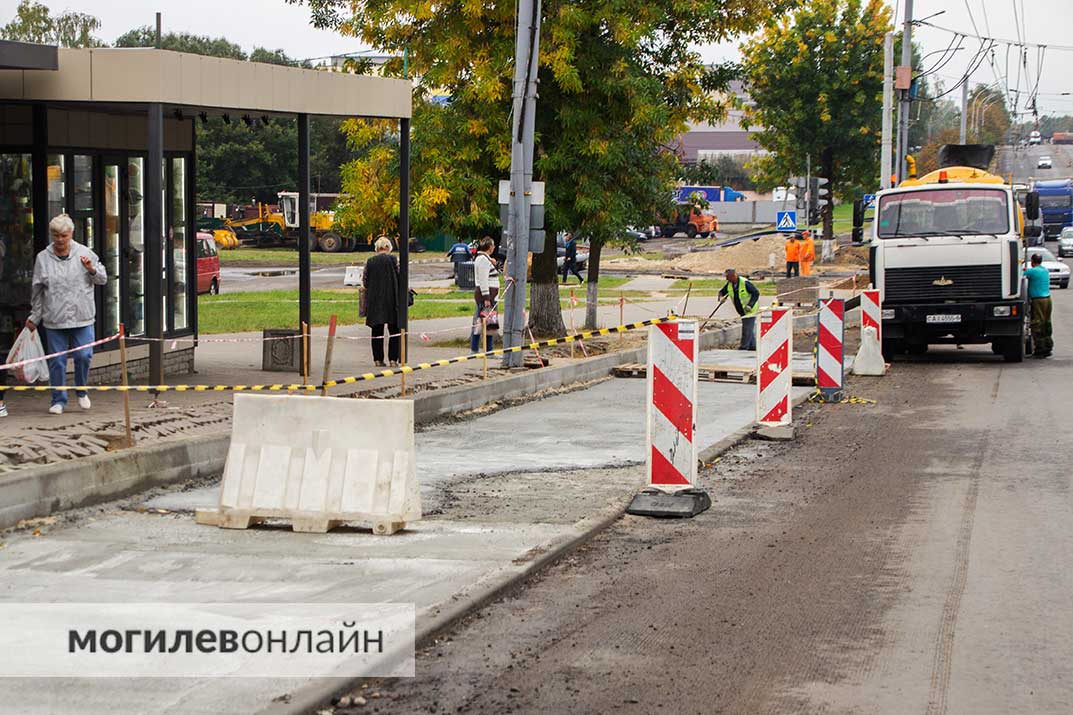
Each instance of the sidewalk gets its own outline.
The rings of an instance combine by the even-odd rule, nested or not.
[[[0,473],[26,465],[52,463],[106,452],[110,440],[123,434],[123,395],[111,392],[92,392],[93,409],[85,413],[71,400],[64,416],[48,415],[48,392],[7,392],[8,417],[0,420]],[[160,394],[167,407],[147,408],[152,398],[149,393],[131,392],[130,397],[135,435],[138,445],[153,444],[175,438],[201,435],[212,436],[229,431],[232,392],[168,392]],[[300,376],[292,373],[262,371],[260,333],[246,333],[205,336],[214,339],[242,339],[254,342],[204,342],[196,349],[196,374],[170,378],[168,384],[205,384],[212,385],[300,383]],[[468,347],[431,347],[419,337],[427,333],[432,340],[467,339],[471,323],[469,317],[413,321],[408,362],[412,365],[467,354]],[[362,324],[340,327],[333,357],[332,378],[377,371],[372,363],[368,328]],[[442,389],[481,380],[482,361],[476,360],[412,373],[406,377],[408,390]],[[680,298],[625,305],[625,322],[633,322],[663,316],[678,305]],[[392,377],[333,388],[329,393],[338,396],[360,392],[398,394],[400,378]],[[310,382],[319,383],[322,377],[327,327],[314,327],[312,334]],[[688,305],[690,314],[705,316],[717,305],[714,298],[693,298]],[[601,326],[619,325],[619,305],[601,306],[598,313]],[[571,311],[578,331],[584,321],[584,305],[563,312],[568,327]],[[489,381],[506,376],[498,359],[488,359]],[[568,348],[556,351],[552,365],[570,364]],[[618,349],[619,337],[611,336],[600,339],[610,351]],[[734,316],[732,306],[725,304],[716,317],[728,319]],[[584,358],[583,350],[575,348],[575,361]],[[631,336],[633,346],[639,338]]]
[[[419,637],[445,625],[615,519],[644,478],[644,448],[645,380],[624,378],[607,380],[586,390],[535,401],[462,423],[437,425],[418,434],[418,472],[427,518],[392,536],[375,536],[365,529],[343,528],[324,534],[299,534],[273,527],[234,531],[195,525],[191,509],[214,501],[217,487],[210,486],[63,515],[36,538],[25,530],[10,534],[0,565],[1,599],[13,602],[50,602],[91,598],[100,602],[397,602],[417,604]],[[46,688],[38,680],[5,680],[3,698],[24,713],[55,712],[77,702],[80,713],[111,715],[130,712],[199,713],[309,712],[312,704],[343,684],[337,681],[220,679],[50,680]],[[753,422],[755,386],[701,382],[697,444],[702,449],[723,441]],[[731,357],[705,352],[703,361],[725,361]],[[141,513],[131,508],[141,505],[156,510]]]

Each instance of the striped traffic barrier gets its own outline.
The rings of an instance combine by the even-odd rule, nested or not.
[[[829,402],[840,402],[844,384],[844,299],[832,299],[821,300],[818,322],[816,365],[816,385],[824,401]]]
[[[232,391],[236,392],[285,391],[299,391],[312,392],[336,386],[391,377],[468,361],[557,345],[561,345],[605,335],[627,332],[645,327],[674,322],[678,318],[672,314],[667,316],[584,332],[527,344],[422,363],[326,381],[319,384],[203,385],[136,385],[56,386],[21,385],[6,387],[5,390],[16,391],[82,390],[105,392],[175,392]]]
[[[710,507],[710,499],[704,491],[694,488],[697,475],[697,452],[695,440],[699,374],[699,343],[698,324],[692,320],[654,325],[650,330],[648,344],[646,455],[648,487],[636,496],[627,509],[627,513],[650,516],[693,516]]]
[[[861,309],[861,335],[860,346],[853,363],[852,372],[857,375],[882,376],[886,371],[886,364],[882,354],[882,328],[880,294],[879,290],[866,290],[861,293],[860,305]]]
[[[762,312],[760,319],[759,339],[757,353],[757,423],[761,428],[786,430],[792,423],[791,391],[792,387],[792,363],[793,311],[788,308],[773,308]]]

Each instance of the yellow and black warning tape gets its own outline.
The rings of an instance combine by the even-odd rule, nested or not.
[[[808,397],[808,401],[814,403],[837,404],[874,405],[878,402],[873,399],[859,397],[841,393],[840,399],[830,399],[821,391],[818,389]]]
[[[594,337],[627,332],[641,328],[677,320],[677,316],[672,313],[668,316],[603,328],[507,348],[501,348],[486,352],[469,354],[441,360],[410,365],[333,380],[318,384],[210,385],[180,385],[68,386],[54,387],[43,385],[21,385],[2,388],[13,391],[88,390],[102,392],[200,392],[315,391],[336,386],[396,376],[473,360],[576,342]]]

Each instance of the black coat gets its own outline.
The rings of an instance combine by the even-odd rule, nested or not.
[[[399,315],[398,304],[398,266],[395,256],[385,253],[374,255],[367,260],[362,278],[366,294],[366,325],[371,326],[383,324],[397,325]]]

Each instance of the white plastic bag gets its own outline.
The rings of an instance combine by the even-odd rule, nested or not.
[[[45,353],[41,341],[39,331],[31,331],[24,327],[17,337],[13,346],[7,357],[7,363],[13,363],[43,357]],[[47,381],[49,377],[47,361],[42,360],[37,361],[14,368],[12,371],[16,379],[22,382],[31,383],[38,381]]]

